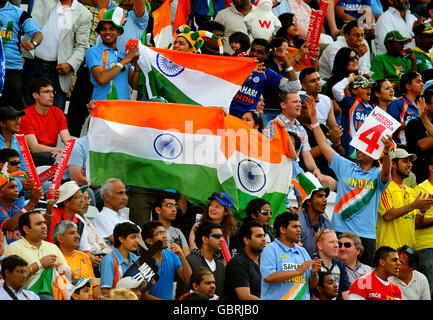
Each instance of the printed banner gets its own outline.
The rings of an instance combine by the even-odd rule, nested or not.
[[[350,145],[368,155],[378,161],[383,151],[384,145],[380,140],[387,135],[391,136],[400,126],[399,121],[395,119],[390,115],[379,107],[375,107],[375,108],[364,121],[360,128],[358,130],[350,143]]]
[[[306,36],[305,43],[308,43],[309,53],[310,55],[318,48],[319,44],[320,36],[323,26],[328,5],[328,2],[322,0],[319,10],[312,10],[311,12],[309,28]]]
[[[55,164],[46,170],[39,174],[39,179],[41,184],[42,184],[47,181],[48,181],[52,178],[53,178],[58,167],[59,163],[57,161]]]
[[[159,240],[149,247],[149,250],[142,254],[140,258],[136,261],[128,269],[123,275],[122,278],[129,276],[138,281],[146,280],[146,285],[142,290],[143,292],[147,291],[156,284],[159,279],[159,275],[158,272],[159,268],[156,264],[155,259],[152,257],[155,253],[163,249],[163,244],[161,240]]]
[[[54,175],[53,181],[49,189],[47,196],[47,200],[54,199],[54,191],[58,189],[60,185],[63,175],[64,171],[66,168],[68,164],[69,158],[76,139],[74,137],[73,139],[69,139],[65,146],[59,163],[56,171]]]
[[[31,181],[35,183],[35,184],[34,188],[38,188],[41,187],[41,183],[38,176],[37,171],[32,158],[31,153],[28,147],[27,143],[25,139],[24,134],[15,134],[16,137],[22,153],[26,166],[28,170],[28,174]]]

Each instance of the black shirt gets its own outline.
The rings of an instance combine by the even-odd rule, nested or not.
[[[260,298],[261,286],[261,278],[260,267],[245,254],[244,251],[241,251],[227,263],[226,268],[226,275],[224,287],[224,300],[239,300],[233,288],[244,287],[249,287],[251,294]]]

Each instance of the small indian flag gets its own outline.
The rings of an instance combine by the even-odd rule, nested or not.
[[[155,45],[158,48],[163,48],[168,46],[172,40],[172,31],[170,11],[170,0],[165,0],[159,8],[155,10],[152,14],[154,18],[154,23],[153,30]]]
[[[140,57],[138,62],[146,78],[146,87],[147,95],[149,99],[155,96],[162,96],[170,102],[194,105],[209,106],[217,106],[224,107],[228,111],[233,98],[238,91],[240,87],[252,72],[256,64],[255,59],[251,58],[230,57],[188,53],[165,49],[149,48],[139,43],[139,51]]]
[[[288,133],[277,125],[275,137],[270,140],[241,120],[230,115],[225,116],[221,108],[213,107],[204,108],[197,106],[167,103],[128,101],[95,101],[96,107],[92,113],[88,134],[89,140],[89,148],[88,171],[93,185],[100,185],[109,177],[117,177],[127,185],[158,189],[172,188],[185,195],[193,202],[207,202],[208,197],[214,192],[226,192],[231,196],[234,203],[236,218],[241,219],[245,217],[244,210],[248,202],[256,198],[263,198],[269,201],[274,212],[279,213],[285,210],[285,201],[289,188],[292,170],[288,147]]]

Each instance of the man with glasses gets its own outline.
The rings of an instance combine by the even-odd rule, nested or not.
[[[2,265],[1,272],[2,278],[4,279],[4,283],[0,287],[0,300],[40,300],[40,297],[38,295],[31,291],[24,289],[24,285],[27,279],[29,273],[28,268],[28,264],[25,260],[20,257],[16,255],[11,255],[2,260],[1,267]]]
[[[222,259],[217,254],[222,250],[223,238],[222,230],[220,225],[209,221],[202,221],[195,231],[195,243],[197,248],[192,250],[190,254],[186,258],[186,259],[190,266],[192,271],[196,270],[201,267],[209,268],[213,274],[215,279],[216,289],[215,294],[222,297],[225,278],[225,267]],[[179,280],[176,292],[176,298],[188,291],[188,282],[183,283]],[[224,195],[220,193],[214,195],[224,197]]]
[[[371,62],[371,71],[373,72],[372,79],[377,80],[382,79],[386,79],[394,85],[400,85],[400,79],[403,74],[409,71],[417,71],[415,54],[412,49],[406,49],[404,53],[408,56],[402,56],[404,45],[412,38],[403,36],[399,30],[394,30],[387,33],[384,39],[384,44],[386,48],[386,53],[375,55]]]
[[[321,271],[327,271],[331,273],[336,281],[338,286],[338,295],[337,299],[341,300],[342,299],[347,300],[349,292],[350,284],[347,273],[345,264],[341,260],[337,258],[338,254],[339,246],[336,233],[332,230],[328,229],[322,229],[317,233],[316,238],[316,244],[318,256],[322,262]]]
[[[339,248],[338,255],[338,259],[344,262],[350,284],[351,284],[358,278],[373,271],[373,269],[369,266],[360,262],[358,258],[362,253],[364,249],[360,238],[356,234],[349,232],[338,235],[338,244]]]
[[[323,52],[319,60],[319,70],[320,76],[323,81],[327,81],[331,77],[334,64],[335,56],[340,49],[344,47],[349,47],[355,49],[359,56],[359,74],[363,75],[367,74],[367,75],[371,74],[370,69],[370,52],[368,44],[364,37],[364,30],[358,27],[357,20],[353,20],[345,25],[343,29],[344,37],[338,37],[336,41],[330,44]]]
[[[70,138],[65,115],[61,109],[53,105],[55,92],[51,81],[46,78],[37,78],[32,81],[30,85],[30,90],[35,103],[25,109],[25,114],[21,119],[20,129],[19,133],[24,134],[27,143],[32,153],[33,160],[36,166],[49,165],[53,165],[56,159],[64,148],[57,147],[58,136],[60,135],[61,140],[65,145]]]
[[[162,250],[157,251],[153,256],[158,267],[159,280],[157,281],[155,285],[142,295],[142,298],[146,300],[173,300],[173,295],[175,275],[185,283],[189,284],[192,271],[190,266],[180,246],[176,243],[168,244],[167,235],[161,222],[157,221],[152,221],[143,225],[141,234],[143,239],[148,247],[153,246],[158,240],[163,242]]]
[[[172,222],[176,219],[177,212],[179,207],[176,200],[176,194],[172,193],[164,193],[157,197],[153,211],[153,220],[156,220],[162,223],[165,230],[167,234],[168,244],[177,243],[181,247],[183,252],[185,256],[188,256],[190,252],[190,249],[184,235],[180,229],[172,226]]]

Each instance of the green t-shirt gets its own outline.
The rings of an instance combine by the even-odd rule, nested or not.
[[[371,67],[370,69],[373,73],[372,78],[373,80],[386,79],[393,84],[395,83],[399,85],[401,75],[406,72],[411,71],[412,67],[411,61],[401,56],[397,57],[394,57],[387,54],[381,54],[374,57],[371,62]]]
[[[415,45],[414,52],[416,59],[417,71],[420,73],[427,69],[432,68],[433,68],[433,64],[428,53],[425,52],[421,49],[416,46]]]

